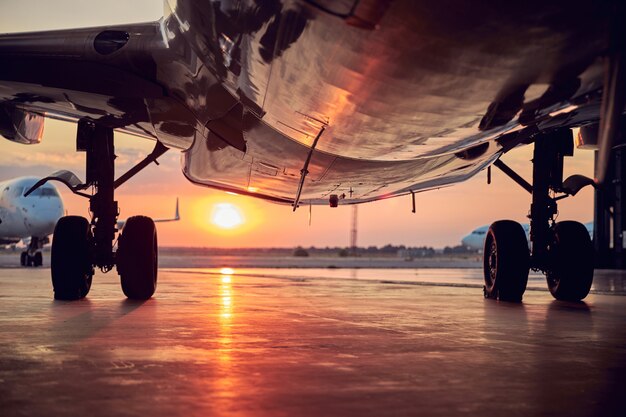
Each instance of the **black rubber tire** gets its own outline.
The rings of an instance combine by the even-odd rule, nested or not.
[[[51,251],[51,271],[54,294],[55,299],[66,300],[76,300],[85,297],[90,290],[94,272],[90,257],[90,249],[92,242],[92,236],[88,220],[79,216],[65,216],[58,221],[55,227]]]
[[[580,301],[588,295],[592,284],[594,271],[594,251],[592,242],[586,227],[581,223],[574,221],[561,221],[554,226],[554,240],[550,248],[550,268],[545,272],[549,289],[555,299],[568,301]]]
[[[493,223],[488,230],[485,241],[483,265],[484,269],[484,296],[488,298],[517,302],[521,301],[527,285],[529,270],[530,256],[525,231],[519,223],[509,220],[501,220]]]
[[[35,267],[39,267],[43,265],[43,257],[41,252],[36,252],[34,258],[33,264]]]
[[[20,265],[25,267],[26,265],[27,267],[27,262],[28,256],[27,252],[22,252],[20,256]]]
[[[142,300],[148,299],[155,293],[157,284],[158,254],[157,235],[155,225],[151,218],[144,216],[133,216],[127,220],[118,242],[118,249],[116,254],[117,264],[117,269],[121,279],[122,290],[129,299]]]

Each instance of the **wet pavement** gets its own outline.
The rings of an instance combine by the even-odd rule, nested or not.
[[[585,303],[554,302],[547,291],[528,291],[521,305],[483,300],[475,270],[420,270],[413,273],[396,270],[274,271],[270,270],[162,269],[156,297],[144,303],[125,301],[115,274],[97,275],[89,297],[76,303],[52,300],[48,269],[0,269],[0,414],[4,416],[336,416],[626,416],[626,298],[610,288],[625,288],[620,273],[605,273]]]

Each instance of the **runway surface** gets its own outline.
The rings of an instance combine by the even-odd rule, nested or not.
[[[520,305],[483,300],[477,270],[295,270],[161,269],[156,297],[142,304],[124,300],[116,274],[96,275],[89,298],[76,302],[53,301],[47,269],[0,269],[0,414],[4,416],[417,416],[626,416],[626,300],[622,275],[606,272],[584,304],[555,302],[547,291],[528,291]]]

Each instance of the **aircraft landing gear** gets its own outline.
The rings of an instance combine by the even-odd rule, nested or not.
[[[55,299],[74,300],[85,297],[90,290],[95,267],[99,267],[101,271],[108,272],[116,265],[121,277],[124,294],[130,299],[149,299],[156,289],[157,273],[157,245],[156,230],[152,219],[142,216],[131,217],[120,234],[118,251],[114,253],[114,241],[117,230],[118,203],[114,199],[114,190],[169,149],[157,142],[153,152],[117,180],[114,179],[114,144],[112,128],[100,126],[90,120],[82,120],[78,122],[77,149],[86,152],[86,180],[84,184],[71,172],[61,171],[38,182],[29,192],[40,186],[48,180],[58,180],[69,186],[74,193],[90,199],[91,221],[79,216],[66,216],[60,219],[55,228],[51,252],[51,273]],[[90,187],[94,190],[92,195],[80,191]]]
[[[54,231],[51,253],[51,273],[55,299],[68,300],[73,300],[85,297],[90,290],[94,271],[93,267],[90,261],[90,249],[93,243],[93,236],[89,223],[86,218],[78,216],[65,216],[58,221]]]
[[[573,155],[573,138],[569,128],[536,137],[533,158],[533,185],[529,184],[500,161],[495,165],[532,194],[532,202],[530,212],[530,253],[523,228],[520,224],[509,220],[495,222],[490,227],[485,241],[484,260],[484,297],[510,301],[521,301],[527,282],[529,268],[545,272],[550,293],[558,300],[579,301],[586,297],[592,284],[594,268],[593,249],[590,236],[585,226],[578,222],[570,221],[555,222],[558,200],[577,193],[583,185],[588,185],[592,180],[581,180],[582,176],[573,176],[563,182],[563,157]],[[565,193],[557,198],[556,193]]]
[[[122,290],[129,299],[149,299],[156,290],[157,278],[158,256],[157,235],[154,222],[151,218],[143,216],[133,216],[128,219],[118,242],[117,259],[117,269],[121,279]]]
[[[550,292],[557,300],[579,301],[586,297],[590,290],[592,284],[594,270],[593,247],[591,239],[585,226],[578,222],[572,221],[563,221],[555,224],[553,231],[553,240],[550,247],[552,258],[550,268],[546,270],[546,276]]]
[[[43,256],[41,250],[43,244],[47,243],[47,240],[41,239],[37,237],[33,236],[30,241],[27,247],[26,251],[23,251],[20,256],[20,266],[32,267],[30,266],[38,267],[43,265]]]
[[[525,231],[519,223],[509,220],[500,220],[491,225],[486,236],[484,254],[484,275],[485,279],[484,294],[486,298],[494,298],[509,301],[520,301],[526,288],[528,277],[530,256]]]

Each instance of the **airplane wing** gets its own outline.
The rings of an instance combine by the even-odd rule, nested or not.
[[[326,204],[332,195],[345,204],[364,202],[436,188],[468,179],[518,145],[531,142],[538,132],[599,122],[605,58],[613,46],[612,1],[495,2],[388,1],[336,2],[316,1],[228,3],[193,0],[165,1],[166,12],[161,21],[141,24],[0,36],[0,134],[11,140],[35,144],[41,136],[43,117],[93,120],[100,125],[132,133],[183,151],[182,171],[193,183],[285,203]]]
[[[152,220],[156,223],[169,222],[179,221],[181,218],[179,212],[179,200],[177,197],[176,201],[175,210],[174,216],[170,218],[162,218],[154,219]],[[126,219],[120,219],[122,220],[117,220],[117,228],[118,230],[122,230],[125,225],[127,221]]]

